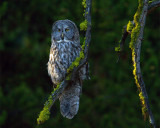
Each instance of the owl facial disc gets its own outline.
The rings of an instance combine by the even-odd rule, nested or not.
[[[77,28],[74,23],[68,20],[58,20],[60,21],[56,21],[53,25],[52,30],[52,35],[51,33],[52,37],[52,40],[55,42],[60,43],[64,43],[73,42],[73,39],[75,42],[75,37],[78,37],[79,35]]]

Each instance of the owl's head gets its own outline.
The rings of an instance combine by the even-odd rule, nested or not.
[[[79,43],[79,32],[77,27],[74,22],[73,22],[69,20],[59,20],[57,21],[53,24],[51,36],[51,40],[58,43],[63,43],[72,41],[72,42],[74,41],[75,43]]]

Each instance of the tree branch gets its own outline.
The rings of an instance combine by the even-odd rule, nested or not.
[[[77,75],[79,70],[80,70],[82,66],[86,64],[88,60],[88,57],[89,47],[91,39],[91,6],[92,0],[86,0],[86,1],[85,5],[86,3],[85,15],[85,19],[87,22],[87,28],[85,38],[85,42],[84,51],[83,51],[85,56],[83,57],[85,58],[81,59],[78,67],[74,67],[73,71],[68,73],[67,72],[66,78],[65,80],[61,82],[51,94],[47,101],[46,102],[42,111],[40,112],[39,117],[37,120],[37,123],[40,124],[44,122],[49,119],[50,111],[50,110],[54,103],[59,97],[62,92],[63,92],[67,85],[69,85],[69,82],[71,82],[75,79]],[[70,79],[70,75],[71,73],[71,77]]]
[[[120,56],[120,52],[123,51],[123,47],[125,43],[125,41],[130,33],[128,32],[127,31],[127,25],[123,27],[123,31],[122,36],[120,41],[120,45],[119,58]],[[147,14],[151,13],[153,10],[159,7],[160,7],[160,0],[156,1],[155,1],[149,4],[147,11]],[[134,24],[134,21],[131,22]],[[118,60],[119,60],[119,59],[118,58]]]
[[[148,112],[151,125],[155,128],[155,126],[156,128],[155,123],[152,112],[150,108],[149,103],[147,92],[145,86],[145,82],[144,84],[143,78],[141,72],[140,61],[141,45],[143,37],[145,22],[146,22],[146,18],[148,10],[148,0],[143,0],[143,7],[139,22],[140,22],[140,29],[139,34],[137,40],[135,44],[135,48],[133,50],[135,51],[131,51],[135,53],[133,60],[133,63],[137,64],[136,65],[136,72],[135,72],[137,77],[138,83],[140,86],[140,90],[141,88],[140,92],[142,92],[142,96],[144,97],[145,104]]]
[[[143,39],[144,25],[145,27],[146,18],[147,14],[156,8],[160,6],[160,1],[156,1],[152,2],[149,6],[148,1],[150,0],[140,0],[139,2],[139,6],[132,22],[133,28],[131,28],[131,31],[128,31],[127,28],[128,27],[127,24],[124,28],[124,29],[121,41],[120,42],[120,51],[124,49],[122,48],[128,35],[131,34],[131,40],[130,47],[132,51],[132,57],[134,68],[133,72],[135,79],[136,84],[139,90],[139,94],[142,104],[142,112],[144,115],[144,119],[146,115],[146,111],[147,111],[149,118],[151,124],[153,128],[156,128],[156,126],[152,112],[149,105],[149,102],[147,93],[144,81],[143,82],[143,77],[141,73],[140,60],[141,44]],[[138,35],[138,36],[135,35],[139,34]],[[139,20],[138,18],[139,16]]]
[[[158,7],[160,7],[160,0],[156,1],[155,1],[151,3],[150,4],[148,7],[148,13],[149,13]]]
[[[87,21],[87,28],[85,36],[86,37],[85,41],[85,45],[84,54],[85,56],[83,60],[81,60],[79,66],[75,68],[74,69],[72,73],[72,75],[71,79],[74,80],[78,71],[80,70],[82,66],[86,64],[88,61],[88,57],[89,49],[91,38],[91,6],[92,0],[86,0],[86,5],[87,5],[85,13],[85,18]]]
[[[127,31],[127,26],[124,26],[122,32],[123,30],[122,34],[121,41],[120,39],[119,46],[120,44],[118,52],[118,56],[117,63],[119,60],[121,55],[121,51],[123,51],[123,47],[125,43],[125,41],[127,38],[129,33]]]

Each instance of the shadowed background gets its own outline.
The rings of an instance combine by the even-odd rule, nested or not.
[[[148,121],[145,123],[142,118],[140,101],[132,72],[133,66],[132,68],[131,52],[128,46],[130,40],[129,36],[126,42],[125,47],[119,62],[116,64],[117,56],[114,50],[114,48],[118,43],[121,37],[122,27],[127,24],[129,20],[133,20],[133,16],[137,9],[138,1],[124,0],[93,0],[92,11],[92,37],[89,57],[90,67],[90,72],[91,80],[83,83],[83,89],[80,101],[80,106],[78,114],[71,120],[62,117],[59,108],[59,101],[57,101],[51,110],[51,116],[49,120],[41,126],[37,126],[36,119],[49,95],[52,90],[52,83],[47,72],[47,64],[49,57],[51,28],[54,21],[62,19],[69,19],[75,22],[79,29],[79,24],[84,20],[83,13],[83,9],[81,5],[81,0],[34,0],[30,1],[26,0],[21,1],[15,0],[1,0],[0,3],[0,127],[5,128],[23,128],[31,128],[35,127],[42,128],[50,128],[54,127],[59,128],[115,128],[140,128],[149,127]],[[142,48],[141,61],[142,71],[152,109],[157,125],[160,126],[160,73],[160,9],[156,9],[147,16],[146,25],[144,33],[144,40],[142,44]],[[83,32],[81,32],[81,43],[83,40]]]

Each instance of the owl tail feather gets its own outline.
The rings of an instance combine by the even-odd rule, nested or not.
[[[81,91],[81,86],[80,82],[77,82],[71,85],[72,86],[67,87],[61,95],[59,99],[60,103],[60,109],[61,113],[63,116],[64,117],[69,118],[67,119],[71,119],[77,114],[79,107],[79,102]]]

